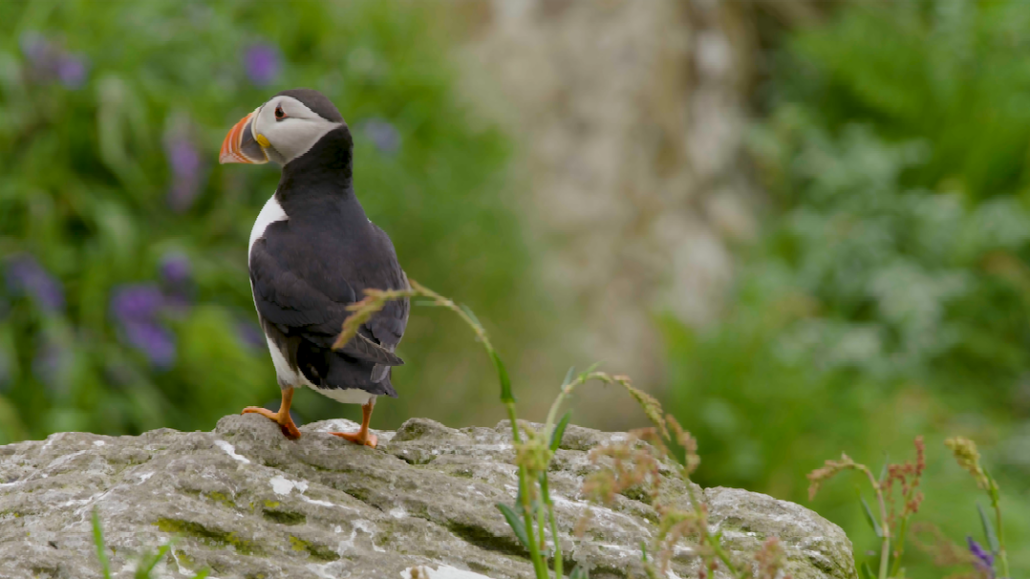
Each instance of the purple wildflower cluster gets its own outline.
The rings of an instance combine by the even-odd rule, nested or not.
[[[971,537],[967,537],[969,550],[975,560],[973,562],[975,567],[981,574],[993,579],[995,578],[994,561],[994,557],[991,553],[987,551]]]
[[[281,54],[277,47],[269,43],[259,42],[249,46],[244,53],[244,67],[251,83],[257,86],[267,86],[271,84],[278,78],[281,68]]]
[[[178,252],[169,252],[163,256],[159,264],[159,273],[162,284],[165,289],[165,296],[167,304],[178,309],[183,309],[189,305],[193,294],[192,271],[192,266],[187,256]]]
[[[160,260],[159,269],[161,285],[153,283],[126,284],[115,289],[110,299],[110,311],[115,321],[122,339],[129,345],[143,353],[155,368],[167,369],[174,365],[177,351],[175,335],[161,323],[161,316],[172,309],[181,309],[188,306],[192,285],[192,267],[186,255],[176,252],[169,252]]]
[[[9,291],[16,296],[27,296],[33,299],[41,310],[48,313],[56,313],[62,311],[65,305],[64,291],[60,282],[46,271],[35,258],[29,255],[22,255],[11,259],[6,263],[5,272],[6,283]]]
[[[165,298],[160,289],[154,284],[128,284],[118,288],[113,292],[110,302],[110,308],[124,341],[144,354],[153,366],[162,369],[170,368],[174,363],[176,355],[175,336],[160,323],[159,316],[165,304]]]
[[[88,61],[80,54],[65,51],[59,43],[47,38],[36,32],[29,32],[22,35],[20,42],[21,50],[31,68],[27,71],[31,79],[39,83],[48,83],[56,80],[69,89],[78,89],[83,87],[88,79],[89,68]]]
[[[363,131],[365,135],[377,148],[380,152],[391,155],[397,152],[401,144],[401,137],[399,132],[393,124],[381,118],[374,118],[366,121],[363,125]]]
[[[170,167],[172,180],[169,191],[167,201],[170,208],[177,213],[185,212],[190,208],[201,190],[203,183],[203,165],[201,155],[194,143],[185,131],[170,133],[165,139],[165,154]]]

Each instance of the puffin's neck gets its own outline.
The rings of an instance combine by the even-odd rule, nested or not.
[[[284,165],[275,197],[288,215],[294,215],[302,212],[323,210],[327,205],[344,206],[351,212],[356,210],[363,218],[364,214],[354,194],[352,179],[352,139],[345,124],[327,133],[307,152]]]

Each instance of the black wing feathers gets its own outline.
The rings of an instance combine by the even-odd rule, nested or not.
[[[407,280],[397,261],[392,245],[384,232],[365,220],[365,231],[341,231],[337,228],[318,227],[291,219],[270,224],[261,239],[256,241],[250,251],[249,266],[254,297],[259,315],[287,336],[296,335],[322,349],[329,349],[341,330],[343,322],[349,314],[345,307],[364,297],[364,289],[407,289]],[[359,335],[338,352],[353,359],[375,364],[369,371],[373,382],[380,382],[387,376],[389,367],[404,364],[393,352],[405,331],[409,306],[405,299],[391,302],[359,329]],[[303,239],[296,231],[305,231]]]

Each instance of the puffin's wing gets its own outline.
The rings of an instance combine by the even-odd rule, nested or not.
[[[312,275],[284,265],[271,254],[263,241],[259,240],[252,246],[249,261],[250,275],[256,307],[261,316],[288,335],[298,335],[324,348],[330,348],[349,313],[345,307],[356,301],[355,286],[338,273],[319,272],[320,275]],[[378,344],[370,325],[375,322],[374,318],[359,329],[358,338],[352,340],[340,351],[350,356],[388,366],[402,365],[403,361],[392,352],[393,348]]]
[[[384,347],[393,352],[400,341],[406,328],[410,310],[410,303],[408,297],[403,299],[390,301],[378,315],[369,321],[368,325],[374,336]],[[387,376],[389,365],[377,363],[372,372],[372,380],[379,383]],[[410,289],[406,274],[398,267],[401,289]]]

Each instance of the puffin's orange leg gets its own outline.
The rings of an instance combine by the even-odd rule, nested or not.
[[[257,407],[248,407],[243,410],[241,414],[256,413],[264,416],[279,424],[283,433],[287,438],[294,439],[300,438],[301,433],[291,418],[289,410],[291,406],[294,388],[282,389],[282,399],[279,411],[274,413],[268,409]]]
[[[356,444],[368,446],[375,448],[378,441],[377,436],[369,431],[369,426],[370,420],[374,406],[374,401],[371,401],[366,404],[362,405],[363,417],[362,423],[358,432],[354,433],[332,432],[328,433],[333,435],[338,436]]]

